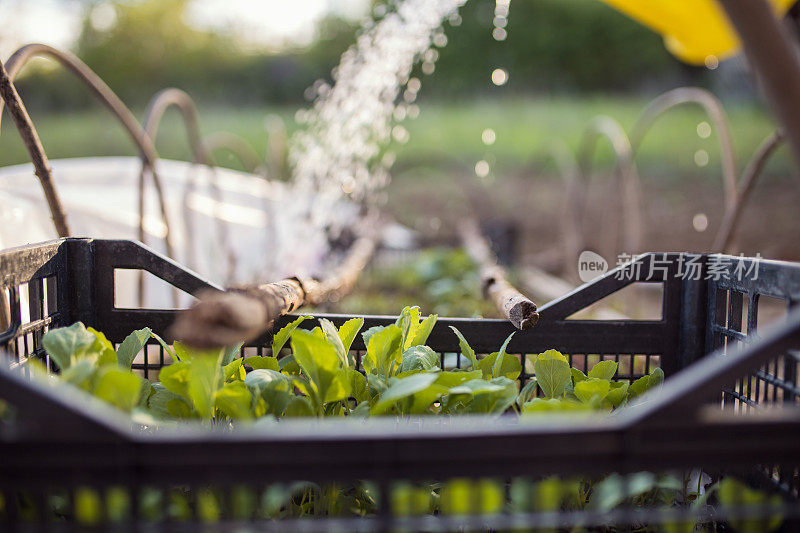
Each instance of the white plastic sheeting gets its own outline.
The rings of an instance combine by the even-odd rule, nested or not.
[[[205,167],[177,161],[159,160],[157,169],[163,183],[175,260],[190,267],[204,277],[221,284],[269,281],[289,275],[313,273],[321,264],[328,251],[324,228],[309,227],[301,218],[312,201],[282,182],[271,182],[257,176],[225,169],[216,169],[217,196],[209,185],[212,171]],[[134,157],[106,157],[52,160],[54,178],[73,235],[100,238],[137,239],[139,219],[138,199],[139,159]],[[35,243],[57,238],[42,191],[30,164],[0,168],[0,249]],[[164,236],[166,232],[152,182],[146,182],[145,244],[165,254]],[[149,278],[145,288],[145,307],[170,307],[172,302],[171,292]],[[135,276],[125,276],[124,294],[118,293],[118,300],[135,301]],[[219,220],[225,223],[228,248],[220,241]],[[345,206],[341,217],[355,216],[355,210]],[[226,252],[231,249],[236,259],[232,266]],[[190,242],[187,224],[194,230]]]

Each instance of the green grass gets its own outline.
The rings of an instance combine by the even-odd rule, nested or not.
[[[643,98],[590,97],[586,98],[525,99],[506,101],[479,101],[472,104],[435,105],[423,107],[420,117],[410,124],[411,141],[400,150],[398,161],[420,159],[423,155],[449,157],[462,163],[472,165],[482,157],[494,162],[499,173],[521,168],[554,169],[548,155],[555,141],[563,141],[575,155],[586,127],[598,115],[613,117],[628,132],[649,101]],[[659,119],[645,138],[637,156],[637,162],[643,173],[660,177],[683,176],[718,172],[719,154],[716,132],[704,140],[697,135],[697,123],[707,119],[699,108],[687,106],[671,111]],[[743,167],[758,145],[775,127],[772,118],[759,105],[738,103],[727,106],[739,168]],[[600,141],[594,160],[599,167],[608,166],[613,160],[607,143]],[[771,164],[770,169],[778,173],[787,172],[791,164],[787,150],[782,150]],[[481,143],[481,132],[489,126],[497,133],[496,143],[488,148]],[[694,161],[695,153],[703,148],[710,154],[709,166],[701,170]]]
[[[555,172],[547,154],[555,140],[563,140],[575,153],[586,125],[599,114],[614,117],[628,131],[649,100],[641,97],[588,97],[526,98],[448,103],[437,102],[421,103],[420,117],[404,121],[412,136],[407,145],[395,146],[398,170],[409,170],[424,165],[445,169],[457,166],[468,169],[485,157],[498,175],[508,172]],[[662,179],[718,175],[719,161],[716,133],[703,140],[696,133],[697,124],[706,118],[698,107],[683,107],[662,117],[646,138],[636,159],[643,175]],[[50,158],[136,154],[122,130],[102,109],[92,109],[68,113],[50,114],[33,113],[33,118]],[[276,113],[285,120],[290,130],[294,129],[294,109],[264,107],[201,108],[201,122],[204,132],[229,131],[245,137],[262,156],[266,140],[264,121],[267,114]],[[743,167],[760,142],[775,127],[772,117],[757,103],[731,102],[727,106],[739,167]],[[174,112],[170,112],[163,123],[156,145],[163,157],[189,159],[184,132]],[[0,144],[0,165],[27,162],[26,154],[9,118],[5,116]],[[767,168],[771,174],[786,174],[792,168],[788,150],[782,149]],[[608,168],[612,161],[610,151],[602,141],[595,156],[596,166]],[[708,167],[699,169],[694,160],[695,151],[705,149],[711,157]],[[493,146],[484,146],[480,133],[486,128],[494,128],[498,139]],[[221,164],[235,167],[235,162],[223,157]]]

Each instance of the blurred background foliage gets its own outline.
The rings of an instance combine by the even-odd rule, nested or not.
[[[469,186],[478,191],[469,214],[484,218],[500,213],[520,226],[522,263],[546,265],[560,237],[564,186],[551,154],[556,140],[574,154],[578,153],[586,126],[598,115],[612,116],[628,132],[652,98],[672,88],[691,84],[712,89],[727,108],[738,169],[743,169],[764,138],[776,128],[772,115],[766,110],[742,56],[724,61],[715,71],[682,65],[666,51],[660,37],[598,0],[512,0],[505,41],[492,38],[495,0],[468,0],[457,19],[445,25],[448,44],[439,48],[433,76],[416,71],[422,82],[418,117],[402,121],[409,134],[407,143],[395,142],[390,148],[397,156],[385,211],[403,224],[435,238],[448,238],[465,211],[457,191]],[[319,78],[329,78],[342,53],[355,42],[364,13],[347,18],[334,8],[352,0],[318,0],[329,9],[307,40],[282,42],[275,46],[252,41],[253,34],[236,25],[198,26],[191,12],[207,0],[0,0],[0,6],[41,4],[76,6],[73,51],[101,76],[139,117],[155,92],[170,86],[186,90],[199,104],[203,133],[227,131],[243,137],[270,166],[276,160],[267,143],[283,148],[297,127],[296,111],[310,104],[307,91]],[[716,131],[701,134],[708,118],[697,106],[685,106],[662,117],[637,150],[636,163],[642,179],[646,208],[645,241],[652,250],[707,250],[722,215],[719,138]],[[123,132],[77,81],[47,60],[38,60],[25,69],[17,83],[51,159],[84,156],[136,155]],[[742,223],[741,250],[769,257],[799,259],[800,228],[795,217],[800,191],[795,185],[797,171],[786,149],[782,147],[767,166]],[[406,304],[422,304],[427,312],[469,314],[463,303],[478,299],[450,281],[434,283],[412,268],[401,272],[376,270],[364,281],[367,291],[355,308],[392,311]],[[607,201],[614,192],[614,153],[603,141],[593,154],[594,169],[588,188],[587,225],[599,234],[603,232]],[[253,10],[251,26],[264,37],[273,38],[265,22],[285,23],[280,17],[269,19],[271,8],[300,9],[306,2],[294,0],[219,0],[218,11],[234,11],[226,2]],[[182,125],[174,111],[166,116],[156,145],[162,158],[191,160]],[[28,154],[16,134],[0,136],[0,166],[28,162]],[[431,284],[439,293],[412,296],[402,293],[402,281]],[[366,0],[377,18],[396,0]],[[508,83],[498,87],[489,78],[496,67],[508,71]],[[243,169],[231,153],[217,153],[217,164]],[[703,230],[693,224],[698,214],[709,222]],[[489,165],[490,173],[480,175],[477,164]],[[448,309],[433,309],[437,302],[447,302]],[[796,6],[789,21],[800,21]],[[492,142],[484,141],[485,132],[492,131]],[[401,288],[386,288],[397,278]],[[455,279],[445,271],[440,279]]]
[[[456,20],[446,24],[447,45],[439,48],[433,75],[415,72],[423,81],[419,102],[424,112],[403,124],[411,134],[409,143],[392,146],[398,155],[395,172],[423,175],[423,167],[470,172],[478,160],[487,160],[493,171],[488,177],[555,173],[549,151],[554,139],[561,139],[575,154],[588,121],[600,114],[613,117],[629,129],[650,100],[661,93],[684,84],[711,88],[729,111],[739,165],[743,165],[775,124],[763,107],[741,56],[724,62],[714,71],[684,65],[667,53],[659,36],[598,0],[513,0],[503,42],[492,37],[495,0],[468,0]],[[307,95],[317,80],[329,78],[343,51],[353,44],[367,12],[358,9],[348,17],[334,7],[345,0],[327,0],[326,16],[309,25],[309,39],[273,43],[276,36],[264,25],[271,9],[253,0],[252,28],[263,41],[254,43],[252,34],[236,24],[210,26],[199,24],[192,14],[206,0],[36,0],[36,2],[76,6],[75,39],[71,49],[101,76],[139,117],[155,93],[169,86],[184,89],[199,103],[204,131],[230,131],[242,136],[260,153],[269,134],[264,117],[279,117],[289,136],[296,128],[295,111],[310,104]],[[51,158],[130,154],[129,142],[78,81],[48,60],[37,60],[23,71],[17,85],[32,114]],[[716,136],[699,139],[695,127],[706,118],[699,109],[688,106],[662,118],[639,150],[637,162],[645,175],[668,179],[717,174],[720,160]],[[166,158],[190,159],[180,122],[167,116],[157,147]],[[25,147],[13,136],[5,136],[0,144],[0,165],[27,162]],[[791,167],[784,150],[768,166],[767,173],[785,176]],[[604,169],[613,163],[612,151],[601,142],[594,160]],[[364,0],[371,3],[372,18],[380,17],[396,0]],[[498,66],[509,73],[508,84],[494,87],[489,74]],[[499,141],[490,147],[481,141],[484,128],[492,128]],[[219,164],[241,168],[231,154]],[[697,162],[698,149],[709,162],[703,169]],[[249,0],[229,0],[241,9]],[[216,10],[225,11],[225,2],[219,2]]]
[[[463,94],[490,89],[484,81],[487,69],[502,66],[512,73],[508,86],[514,92],[546,91],[577,92],[606,91],[637,92],[657,84],[686,82],[690,77],[695,82],[702,82],[703,70],[683,66],[666,51],[660,37],[597,0],[547,0],[512,2],[508,26],[508,40],[497,42],[491,36],[494,1],[469,1],[461,11],[463,21],[460,28],[449,32],[451,38],[441,54],[435,73],[426,87],[428,94]]]
[[[318,27],[312,44],[274,51],[244,46],[233,31],[213,31],[190,26],[186,16],[192,0],[118,0],[101,4],[112,5],[116,16],[111,24],[98,23],[97,10],[100,2],[85,1],[85,18],[74,51],[131,106],[144,105],[157,90],[170,86],[182,87],[200,101],[221,104],[296,104],[302,102],[304,90],[320,77],[327,77],[344,50],[353,43],[360,21],[344,19],[331,13]],[[545,0],[513,2],[506,41],[498,42],[491,37],[494,0],[470,0],[462,10],[460,28],[448,30],[449,44],[441,50],[435,73],[425,84],[424,97],[435,99],[467,98],[488,93],[492,89],[485,73],[500,64],[512,74],[508,86],[508,93],[557,90],[565,93],[606,92],[638,92],[649,88],[704,82],[704,71],[683,66],[666,52],[659,37],[597,0]],[[84,92],[57,69],[22,77],[18,85],[33,107],[52,109],[75,109],[90,102]]]

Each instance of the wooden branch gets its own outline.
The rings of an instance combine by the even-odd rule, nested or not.
[[[215,348],[234,345],[244,340],[248,340],[258,336],[266,322],[266,309],[259,299],[232,291],[225,292],[209,291],[198,293],[199,302],[187,311],[180,313],[169,331],[169,336],[198,348]]]
[[[482,288],[485,296],[493,301],[495,305],[503,314],[517,329],[524,330],[531,328],[537,323],[539,318],[536,305],[528,298],[521,293],[507,281],[505,269],[498,265],[496,257],[480,230],[477,220],[469,219],[461,226],[459,232],[463,245],[470,256],[479,266],[481,273]]]
[[[34,167],[35,173],[39,180],[45,195],[57,233],[61,237],[68,237],[70,233],[63,208],[55,188],[52,177],[52,172],[49,161],[45,153],[39,137],[23,103],[4,66],[0,60],[0,94],[8,109],[24,143]]]
[[[319,305],[328,301],[336,300],[349,293],[352,289],[361,273],[367,266],[374,253],[376,245],[375,240],[371,238],[362,237],[352,244],[345,259],[333,275],[321,281],[313,279],[301,279],[300,282],[305,292],[305,302],[309,305]]]
[[[374,238],[363,237],[353,244],[341,266],[331,275],[321,280],[310,278],[290,278],[268,284],[234,287],[225,292],[216,292],[199,295],[200,301],[193,307],[180,314],[171,328],[170,336],[192,346],[200,348],[212,348],[231,345],[255,338],[271,328],[277,318],[307,305],[317,305],[333,299],[337,299],[349,292],[374,253],[376,245]]]

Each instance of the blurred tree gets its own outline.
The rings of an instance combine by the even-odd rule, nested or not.
[[[310,64],[329,67],[322,72],[328,72],[339,63],[341,54],[355,42],[358,24],[352,21],[335,16],[328,16],[322,20],[317,30],[317,36],[314,42],[307,51],[307,60]]]
[[[435,74],[426,84],[425,92],[429,95],[485,92],[492,87],[488,75],[495,67],[504,67],[510,74],[508,87],[513,91],[522,92],[533,90],[588,91],[635,91],[650,83],[678,83],[700,71],[685,68],[666,51],[659,36],[597,0],[531,0],[511,2],[506,41],[496,42],[492,36],[495,0],[472,0],[461,9],[461,26],[447,29],[449,44],[441,51]]]
[[[214,33],[195,29],[185,23],[185,13],[189,0],[145,0],[136,2],[117,1],[98,5],[89,10],[76,49],[77,54],[99,74],[123,99],[137,101],[147,98],[162,87],[187,85],[187,81],[207,94],[223,94],[230,81],[224,79],[241,67],[242,55],[231,38]],[[181,87],[191,91],[193,87]]]
[[[492,37],[495,0],[470,0],[461,10],[461,25],[446,28],[450,43],[441,50],[435,74],[426,81],[424,95],[433,98],[536,91],[635,91],[652,84],[663,86],[702,81],[702,71],[682,66],[665,51],[660,37],[597,0],[514,0],[511,4],[507,40],[498,43]],[[331,15],[320,23],[315,41],[306,48],[273,53],[248,53],[241,49],[235,35],[197,29],[186,22],[185,14],[192,0],[86,0],[86,15],[75,52],[91,67],[130,105],[141,106],[157,91],[168,86],[178,86],[200,100],[223,104],[302,102],[304,90],[318,78],[328,78],[340,55],[354,42],[358,24]],[[77,107],[90,101],[82,89],[59,71],[20,80],[20,90],[32,107]],[[509,83],[503,93],[491,92],[490,71],[499,66],[510,71]],[[399,0],[373,0],[373,12],[379,17],[392,8]]]
[[[142,106],[160,89],[171,86],[181,87],[197,99],[222,103],[298,103],[302,101],[304,90],[318,78],[328,76],[341,54],[353,41],[357,26],[353,22],[330,16],[321,23],[315,41],[308,48],[291,50],[276,54],[244,52],[234,35],[201,30],[187,24],[185,15],[192,0],[116,0],[101,2],[87,1],[87,11],[75,49],[76,54],[103,78],[128,105]],[[59,71],[49,72],[39,69],[19,81],[20,89],[35,108],[79,108],[91,101],[80,87]]]

